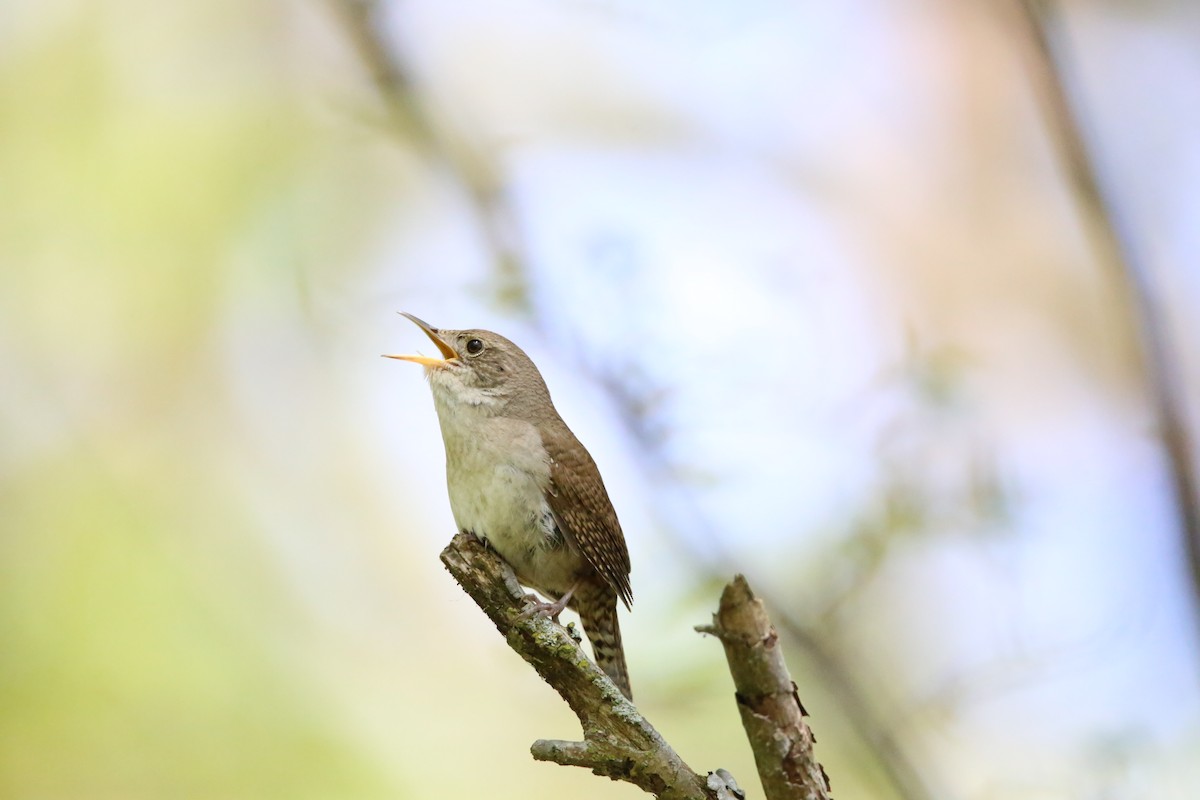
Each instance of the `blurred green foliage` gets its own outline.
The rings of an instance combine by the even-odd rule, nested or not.
[[[299,623],[254,545],[246,510],[219,483],[221,432],[230,430],[214,338],[233,287],[261,306],[296,301],[301,249],[310,260],[353,251],[370,195],[348,202],[357,174],[304,105],[302,62],[288,4],[20,3],[6,10],[0,55],[0,342],[5,387],[0,406],[0,676],[0,796],[17,798],[258,797],[368,797],[398,794],[335,726],[285,644]]]
[[[0,638],[4,643],[0,685],[0,793],[7,797],[279,797],[383,796],[379,776],[333,732],[298,670],[289,668],[277,643],[261,635],[289,624],[281,609],[265,606],[260,574],[241,558],[224,565],[208,564],[179,526],[181,508],[158,507],[159,488],[152,481],[117,483],[83,452],[75,451],[4,488],[4,556],[0,564]],[[238,532],[239,522],[215,510],[210,519],[193,519],[194,526]],[[224,575],[220,592],[213,592],[212,575]]]

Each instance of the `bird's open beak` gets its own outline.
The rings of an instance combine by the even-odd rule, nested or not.
[[[445,367],[448,361],[458,360],[459,356],[455,350],[439,336],[438,330],[422,320],[406,312],[399,312],[421,328],[437,347],[444,359],[430,358],[418,355],[385,355],[384,357],[413,362],[428,367]]]

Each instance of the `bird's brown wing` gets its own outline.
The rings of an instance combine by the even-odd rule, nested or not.
[[[576,544],[594,568],[616,592],[627,607],[631,607],[632,595],[629,577],[631,568],[628,552],[619,522],[594,461],[565,425],[561,424],[542,429],[543,442],[550,458],[551,475],[546,498],[557,523],[565,536]]]

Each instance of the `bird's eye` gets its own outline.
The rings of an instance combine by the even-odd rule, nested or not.
[[[466,349],[468,353],[474,355],[480,353],[483,349],[484,346],[482,341],[478,339],[472,339],[467,342]]]

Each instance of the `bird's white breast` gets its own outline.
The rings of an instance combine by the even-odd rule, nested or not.
[[[463,403],[455,396],[439,391],[435,385],[434,396],[446,450],[447,478],[450,502],[457,527],[485,539],[512,566],[522,582],[548,593],[562,593],[570,586],[579,567],[579,555],[566,546],[555,547],[554,520],[544,496],[550,479],[550,464],[538,430],[529,422],[497,415],[488,404]]]

